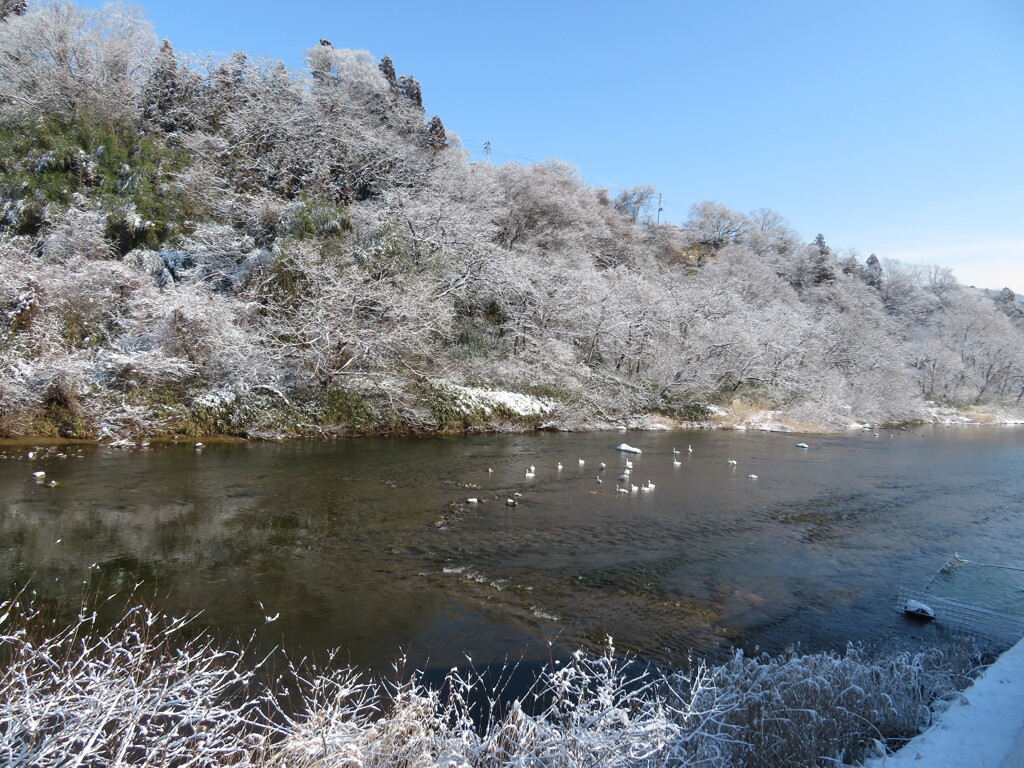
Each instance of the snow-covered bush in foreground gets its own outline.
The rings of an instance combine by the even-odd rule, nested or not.
[[[483,675],[451,669],[440,687],[429,687],[416,678],[394,684],[368,680],[350,668],[322,671],[293,668],[273,685],[256,684],[257,671],[244,661],[244,654],[191,629],[190,622],[133,608],[108,631],[97,629],[96,613],[86,613],[62,631],[33,609],[0,603],[0,763],[10,766],[270,766],[277,768],[484,766],[646,766],[816,766],[848,763],[897,744],[928,724],[932,708],[964,686],[979,657],[967,643],[941,651],[877,653],[851,646],[846,652],[749,658],[740,653],[720,667],[693,660],[688,671],[668,674],[616,655],[611,645],[597,658],[578,653],[543,670],[530,691],[516,700]],[[300,696],[286,711],[280,706],[286,689]]]

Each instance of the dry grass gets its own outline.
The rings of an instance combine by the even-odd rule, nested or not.
[[[478,674],[453,669],[439,688],[426,687],[416,677],[397,684],[365,679],[351,668],[321,670],[292,667],[270,688],[257,686],[240,650],[223,650],[206,635],[191,633],[189,622],[133,608],[109,631],[98,631],[94,614],[84,614],[70,627],[58,630],[29,607],[0,606],[0,764],[14,768],[61,766],[261,766],[268,768],[395,768],[542,766],[553,768],[691,766],[816,766],[850,762],[912,735],[929,722],[932,705],[965,685],[978,656],[967,644],[943,652],[870,654],[853,646],[844,653],[751,658],[738,654],[721,667],[693,661],[690,671],[667,674],[617,656],[610,646],[598,657],[580,654],[543,672],[529,693],[514,701]],[[297,704],[282,706],[285,691],[297,692]]]

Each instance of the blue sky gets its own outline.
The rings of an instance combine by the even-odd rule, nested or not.
[[[299,68],[303,52],[324,37],[337,46],[390,55],[399,71],[421,80],[427,112],[438,115],[477,157],[484,141],[493,143],[492,162],[558,159],[574,164],[589,183],[614,189],[651,182],[663,193],[663,220],[681,224],[693,203],[711,199],[738,210],[775,209],[808,241],[821,231],[834,249],[952,267],[961,282],[1024,292],[1024,7],[1022,0],[859,0],[855,2],[725,0],[629,3],[600,0],[499,3],[417,1],[363,2],[143,0],[140,4],[160,35],[182,50],[263,54]]]

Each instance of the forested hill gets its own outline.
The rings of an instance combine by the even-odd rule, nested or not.
[[[959,285],[947,270],[912,268],[832,252],[822,236],[805,243],[771,210],[742,214],[711,202],[697,203],[683,226],[656,225],[646,216],[651,187],[639,186],[615,196],[585,184],[573,167],[557,162],[526,166],[473,163],[440,119],[424,113],[420,83],[397,72],[392,62],[321,41],[308,51],[304,73],[240,53],[218,59],[189,56],[156,39],[148,23],[121,5],[96,12],[64,3],[0,2],[0,436],[51,435],[112,438],[164,434],[323,434],[547,423],[568,427],[652,418],[700,420],[719,409],[776,411],[773,420],[828,426],[920,418],[927,402],[1015,409],[1024,395],[1024,319],[1011,291],[991,295]]]

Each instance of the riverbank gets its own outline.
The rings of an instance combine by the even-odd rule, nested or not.
[[[895,768],[923,766],[927,768],[963,768],[967,766],[984,766],[988,768],[1021,768],[1024,764],[1024,641],[1020,641],[1005,653],[967,688],[947,710],[939,715],[928,730],[912,739],[895,754],[866,761],[863,768]]]
[[[823,414],[773,409],[739,398],[721,405],[698,403],[685,410],[700,418],[689,418],[650,412],[619,416],[597,415],[555,400],[525,393],[448,384],[434,387],[422,411],[400,419],[391,414],[385,416],[358,398],[324,409],[322,402],[301,407],[289,401],[286,408],[265,394],[257,395],[258,403],[246,403],[227,397],[204,401],[165,420],[119,429],[108,424],[82,432],[48,429],[4,435],[1,439],[33,442],[95,442],[129,446],[148,441],[187,439],[233,439],[273,441],[301,438],[377,437],[381,436],[498,433],[521,433],[539,430],[570,432],[706,430],[728,430],[825,434],[861,429],[882,429],[920,425],[1024,425],[1024,410],[990,405],[954,407],[928,402],[898,421],[874,422]]]
[[[640,768],[702,764],[736,768],[763,765],[815,766],[824,758],[849,763],[859,761],[872,744],[906,735],[931,706],[962,683],[975,658],[970,646],[949,647],[948,652],[872,654],[851,645],[845,653],[746,657],[739,652],[719,667],[695,662],[688,671],[665,673],[616,655],[610,637],[603,655],[577,654],[542,669],[526,697],[509,700],[486,674],[453,667],[437,686],[427,686],[415,674],[388,683],[366,678],[352,667],[287,667],[287,673],[269,685],[256,685],[243,648],[228,647],[189,630],[191,618],[175,619],[132,607],[109,631],[97,628],[95,613],[64,629],[44,628],[35,609],[0,602],[0,643],[15,663],[0,668],[0,759],[12,768],[67,765],[70,760],[88,764],[168,765],[183,761],[202,766],[229,764],[254,768],[309,768],[313,766],[470,765],[515,766],[540,760],[549,765],[628,765]]]

